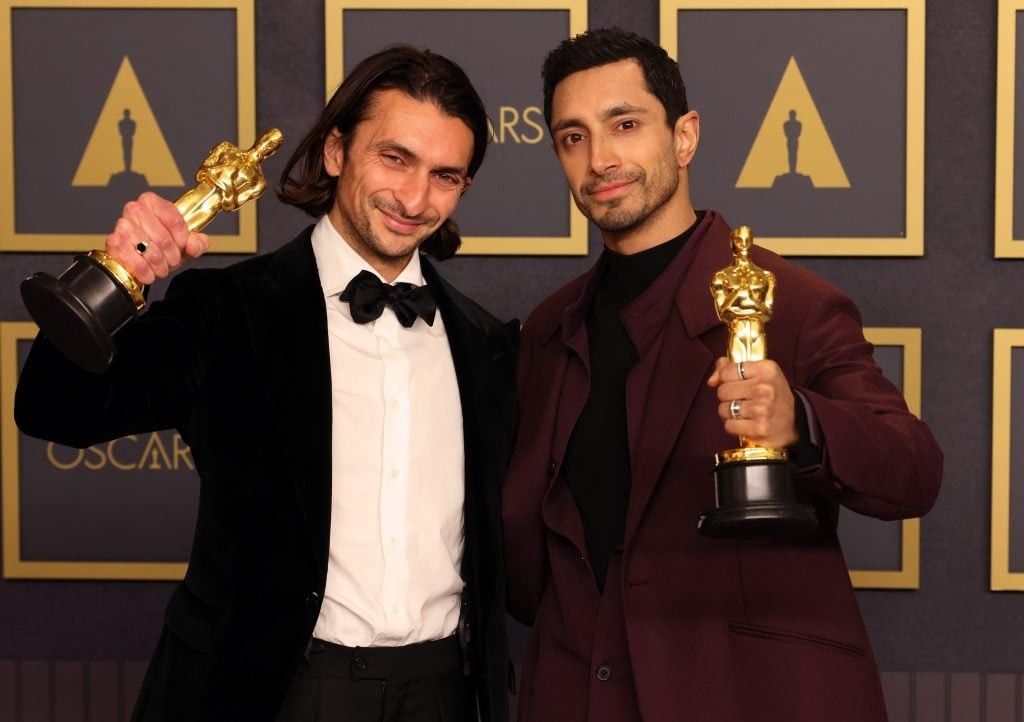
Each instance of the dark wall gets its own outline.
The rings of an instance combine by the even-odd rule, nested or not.
[[[858,302],[867,326],[913,326],[923,328],[922,411],[947,454],[942,496],[921,527],[921,588],[913,591],[860,591],[858,595],[881,668],[891,673],[939,673],[887,678],[888,689],[900,706],[893,719],[910,719],[945,694],[983,700],[1000,684],[1016,690],[1015,715],[1020,715],[1020,678],[984,677],[989,673],[1024,673],[1020,644],[1024,629],[1024,603],[1018,594],[989,592],[992,357],[992,329],[998,327],[1024,327],[1024,308],[1017,301],[1024,272],[1021,261],[993,259],[996,8],[994,0],[930,0],[927,5],[925,255],[921,258],[799,259],[803,264],[838,284]],[[0,661],[0,703],[0,719],[45,717],[38,701],[44,688],[88,686],[89,679],[101,679],[118,699],[126,698],[137,681],[137,667],[123,664],[114,673],[104,662],[128,663],[148,658],[160,626],[163,605],[172,587],[170,583],[4,581],[0,581]],[[321,3],[281,3],[257,2],[257,126],[278,125],[290,137],[297,138],[321,107],[323,96],[323,8]],[[455,258],[442,269],[456,284],[500,316],[523,318],[545,294],[588,267],[599,251],[600,242],[592,232],[589,258]],[[65,254],[0,254],[0,319],[7,321],[29,320],[16,291],[21,279],[34,271],[61,272],[70,260]],[[590,0],[589,26],[617,25],[658,38],[657,0]],[[292,237],[308,221],[270,198],[259,202],[260,251],[271,250]],[[28,660],[90,662],[83,666],[40,665]],[[284,157],[269,160],[268,177],[277,177]],[[202,264],[220,265],[236,259],[222,256],[201,259]]]

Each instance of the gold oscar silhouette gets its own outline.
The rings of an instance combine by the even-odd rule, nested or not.
[[[28,311],[42,332],[63,353],[78,365],[94,373],[100,373],[108,367],[115,354],[114,334],[145,307],[144,287],[125,268],[105,252],[94,250],[76,257],[75,262],[57,278],[45,273],[37,273],[21,283],[21,294]],[[195,174],[196,185],[174,202],[191,232],[201,230],[221,211],[237,211],[243,204],[260,196],[266,188],[266,182],[259,164],[283,143],[283,134],[276,128],[263,133],[252,147],[244,150],[224,141],[212,149]],[[126,164],[131,162],[126,150]]]
[[[761,446],[740,436],[738,448],[720,452],[715,455],[716,504],[714,509],[701,513],[698,522],[698,531],[705,536],[723,538],[750,538],[780,536],[811,530],[818,524],[814,508],[796,500],[787,450]],[[713,274],[710,288],[720,320],[729,328],[728,359],[735,364],[764,360],[767,356],[765,326],[772,317],[776,280],[774,274],[755,265],[749,255],[754,238],[748,226],[740,226],[731,235],[733,263]]]

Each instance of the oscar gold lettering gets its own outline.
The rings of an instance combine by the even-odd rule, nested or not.
[[[529,144],[541,143],[545,135],[544,126],[541,124],[543,120],[543,115],[541,109],[536,106],[530,106],[525,108],[522,114],[523,123],[536,131],[534,135],[529,135],[523,134],[521,137],[523,142]]]
[[[515,107],[507,106],[500,107],[500,115],[499,142],[505,143],[505,135],[506,129],[516,144],[521,142],[516,132],[514,126],[519,122],[519,112]]]
[[[107,445],[107,456],[111,465],[118,469],[128,471],[137,468],[131,463],[127,463],[117,458],[115,454],[115,445],[124,440],[128,440],[134,443],[139,439],[136,435],[131,435],[110,441]]]
[[[152,470],[168,469],[171,468],[171,462],[166,449],[162,441],[157,433],[152,433],[140,458],[138,468],[142,468],[148,460],[148,464],[145,468]]]
[[[107,464],[107,458],[104,452],[99,447],[93,446],[86,449],[86,458],[83,465],[88,469],[93,471],[101,469]]]
[[[194,470],[194,464],[190,452],[190,448],[183,441],[179,434],[176,432],[172,438],[172,444],[174,459],[174,463],[173,467],[176,471],[179,467],[179,460],[190,470]]]
[[[69,470],[76,467],[81,463],[84,456],[84,449],[72,449],[75,454],[73,460],[69,462],[64,462],[58,459],[56,454],[57,444],[51,442],[47,444],[47,457],[52,466],[61,470]]]

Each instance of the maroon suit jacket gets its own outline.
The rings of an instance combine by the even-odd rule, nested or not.
[[[773,319],[767,326],[768,354],[809,402],[825,443],[823,462],[798,474],[798,486],[818,508],[823,526],[811,536],[789,541],[727,541],[702,538],[696,531],[697,514],[713,506],[713,453],[736,446],[718,419],[716,394],[705,383],[727,342],[727,330],[717,318],[708,285],[713,273],[731,262],[729,228],[720,215],[709,211],[682,251],[644,294],[625,309],[621,318],[640,356],[627,381],[627,419],[632,481],[622,554],[613,555],[603,595],[590,572],[580,515],[560,469],[570,435],[587,398],[589,382],[585,314],[603,262],[541,303],[523,327],[519,372],[519,418],[517,438],[504,489],[504,528],[511,613],[534,628],[523,662],[519,720],[605,722],[697,720],[719,722],[861,722],[886,719],[878,673],[835,532],[839,505],[882,519],[921,516],[934,502],[940,485],[942,454],[928,428],[908,411],[901,395],[875,365],[855,305],[827,282],[763,249],[754,248],[752,260],[775,273],[778,281]]]

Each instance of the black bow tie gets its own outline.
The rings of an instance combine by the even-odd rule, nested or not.
[[[352,317],[356,323],[362,324],[375,320],[380,317],[385,306],[391,306],[402,326],[408,328],[412,326],[417,317],[422,317],[428,325],[433,325],[437,305],[428,286],[416,286],[403,282],[392,285],[384,283],[372,272],[363,270],[352,279],[340,295],[340,299],[349,303]]]

